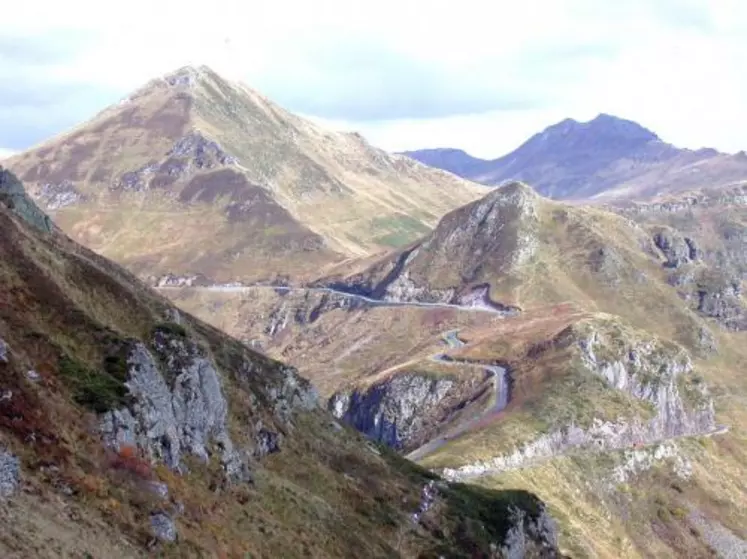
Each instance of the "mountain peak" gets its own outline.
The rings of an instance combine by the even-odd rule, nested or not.
[[[661,140],[655,133],[648,129],[633,121],[614,116],[606,113],[601,113],[585,125],[597,132],[603,132],[630,139],[635,139],[645,141]]]
[[[563,137],[564,141],[567,137],[578,140],[590,139],[596,142],[603,140],[628,141],[645,143],[651,141],[660,140],[656,134],[635,122],[605,113],[600,113],[593,119],[585,122],[581,122],[571,118],[567,118],[548,127],[536,137],[545,142],[549,139]]]
[[[166,73],[161,78],[171,85],[192,85],[201,78],[205,78],[209,76],[218,76],[212,69],[205,65],[187,65]]]

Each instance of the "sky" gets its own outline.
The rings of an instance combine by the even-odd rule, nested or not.
[[[351,0],[211,0],[207,5],[167,0],[133,0],[116,4],[86,0],[25,0],[3,15],[0,45],[0,157],[32,146],[83,121],[153,78],[186,65],[206,64],[229,79],[239,79],[290,110],[339,129],[360,131],[373,144],[392,151],[436,147],[457,147],[484,158],[504,155],[544,128],[567,117],[585,121],[603,112],[637,121],[673,144],[694,149],[707,146],[734,153],[747,147],[747,4],[741,0],[529,0],[504,2],[499,0],[378,0],[374,3]]]

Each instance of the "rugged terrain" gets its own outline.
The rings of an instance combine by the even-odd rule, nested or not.
[[[82,247],[57,230],[27,196],[14,176],[0,169],[0,548],[2,557],[260,557],[439,557],[556,556],[554,523],[539,500],[526,491],[496,491],[446,482],[336,422],[324,409],[315,389],[292,368],[262,355],[175,307],[119,266]]]
[[[77,128],[7,160],[5,164],[23,180],[30,194],[64,231],[80,242],[144,275],[172,272],[205,275],[216,281],[269,279],[313,275],[325,266],[409,243],[428,231],[444,213],[482,195],[483,187],[397,155],[391,155],[369,145],[360,135],[328,131],[288,112],[242,84],[228,82],[205,67],[188,67],[154,80]]]
[[[733,155],[720,153],[712,149],[691,150],[678,148],[661,140],[656,134],[634,122],[603,114],[588,122],[567,119],[551,126],[532,137],[514,151],[494,160],[481,160],[462,151],[447,148],[412,151],[404,154],[424,163],[488,185],[497,185],[509,180],[519,180],[529,183],[543,195],[556,199],[580,200],[650,198],[663,193],[674,193],[694,188],[722,186],[747,179],[747,155],[743,152]]]
[[[561,547],[576,557],[631,557],[732,556],[747,546],[741,503],[747,496],[742,463],[747,457],[745,362],[744,236],[745,198],[741,187],[694,192],[654,203],[610,208],[571,206],[542,197],[525,184],[510,183],[447,215],[422,239],[351,274],[336,274],[297,287],[247,286],[179,287],[179,277],[162,291],[179,304],[248,342],[305,369],[336,416],[452,480],[467,480],[488,487],[530,488],[545,498],[561,521]]]

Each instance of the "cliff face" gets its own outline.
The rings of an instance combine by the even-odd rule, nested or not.
[[[684,436],[713,434],[717,430],[713,403],[703,379],[694,373],[691,360],[685,349],[652,338],[630,337],[613,322],[604,320],[584,322],[568,328],[559,334],[544,351],[570,350],[573,359],[587,372],[604,380],[607,390],[616,391],[644,404],[651,412],[645,416],[620,417],[612,421],[593,416],[590,423],[555,426],[548,432],[508,453],[457,468],[445,468],[442,473],[447,479],[462,480],[529,466],[540,461],[581,449],[594,451],[619,449],[654,443]]]
[[[11,173],[0,166],[0,202],[4,203],[6,206],[33,226],[45,232],[49,232],[53,229],[51,221],[26,194],[23,184]]]
[[[264,356],[176,308],[120,267],[78,245],[37,219],[41,213],[21,190],[0,199],[0,557],[82,557],[213,556],[408,557],[413,555],[486,556],[503,546],[541,549],[544,557],[558,557],[556,534],[534,528],[546,510],[541,502],[528,492],[496,492],[455,486],[363,440],[355,431],[341,427],[320,405],[315,389],[294,369]],[[428,492],[427,507],[422,502],[423,491],[439,482],[439,493]]]
[[[101,429],[105,443],[115,450],[134,445],[145,450],[151,460],[161,460],[174,470],[184,469],[183,455],[192,454],[205,463],[209,460],[208,448],[216,447],[228,479],[250,480],[249,457],[258,455],[268,439],[278,440],[277,429],[268,431],[261,420],[251,427],[248,439],[254,444],[237,449],[227,429],[228,403],[224,395],[219,373],[205,351],[185,336],[182,329],[174,325],[157,329],[151,341],[152,351],[142,343],[134,344],[127,356],[127,388],[132,401],[131,405],[106,412],[101,418]],[[295,409],[311,410],[320,405],[315,391],[290,368],[280,368],[281,375],[270,389],[276,421],[287,423]],[[238,368],[237,374],[250,376],[254,366],[246,359]],[[250,397],[252,408],[260,405],[257,397]]]
[[[328,280],[326,283],[392,301],[444,303],[487,306],[512,314],[519,312],[518,308],[490,300],[490,280],[497,276],[511,277],[532,260],[538,245],[538,211],[539,197],[529,186],[519,183],[512,183],[496,189],[479,200],[446,214],[439,222],[436,228],[420,242],[371,266],[366,272],[338,281]]]
[[[344,389],[332,395],[328,403],[328,408],[334,415],[357,429],[369,437],[400,451],[411,450],[433,438],[455,411],[468,404],[478,394],[483,382],[478,378],[435,377],[424,374],[402,372],[368,387]]]

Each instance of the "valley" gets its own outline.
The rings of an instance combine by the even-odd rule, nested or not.
[[[111,556],[218,557],[501,557],[573,558],[726,557],[747,545],[745,465],[747,461],[747,163],[743,155],[678,149],[632,121],[603,114],[586,123],[567,119],[542,131],[504,158],[485,162],[453,149],[389,154],[354,133],[333,131],[284,109],[254,90],[202,66],[188,66],[155,78],[73,130],[4,160],[0,176],[0,501],[4,527],[0,550],[7,557],[41,555],[46,541],[57,541],[57,555],[83,557],[82,531]]]

